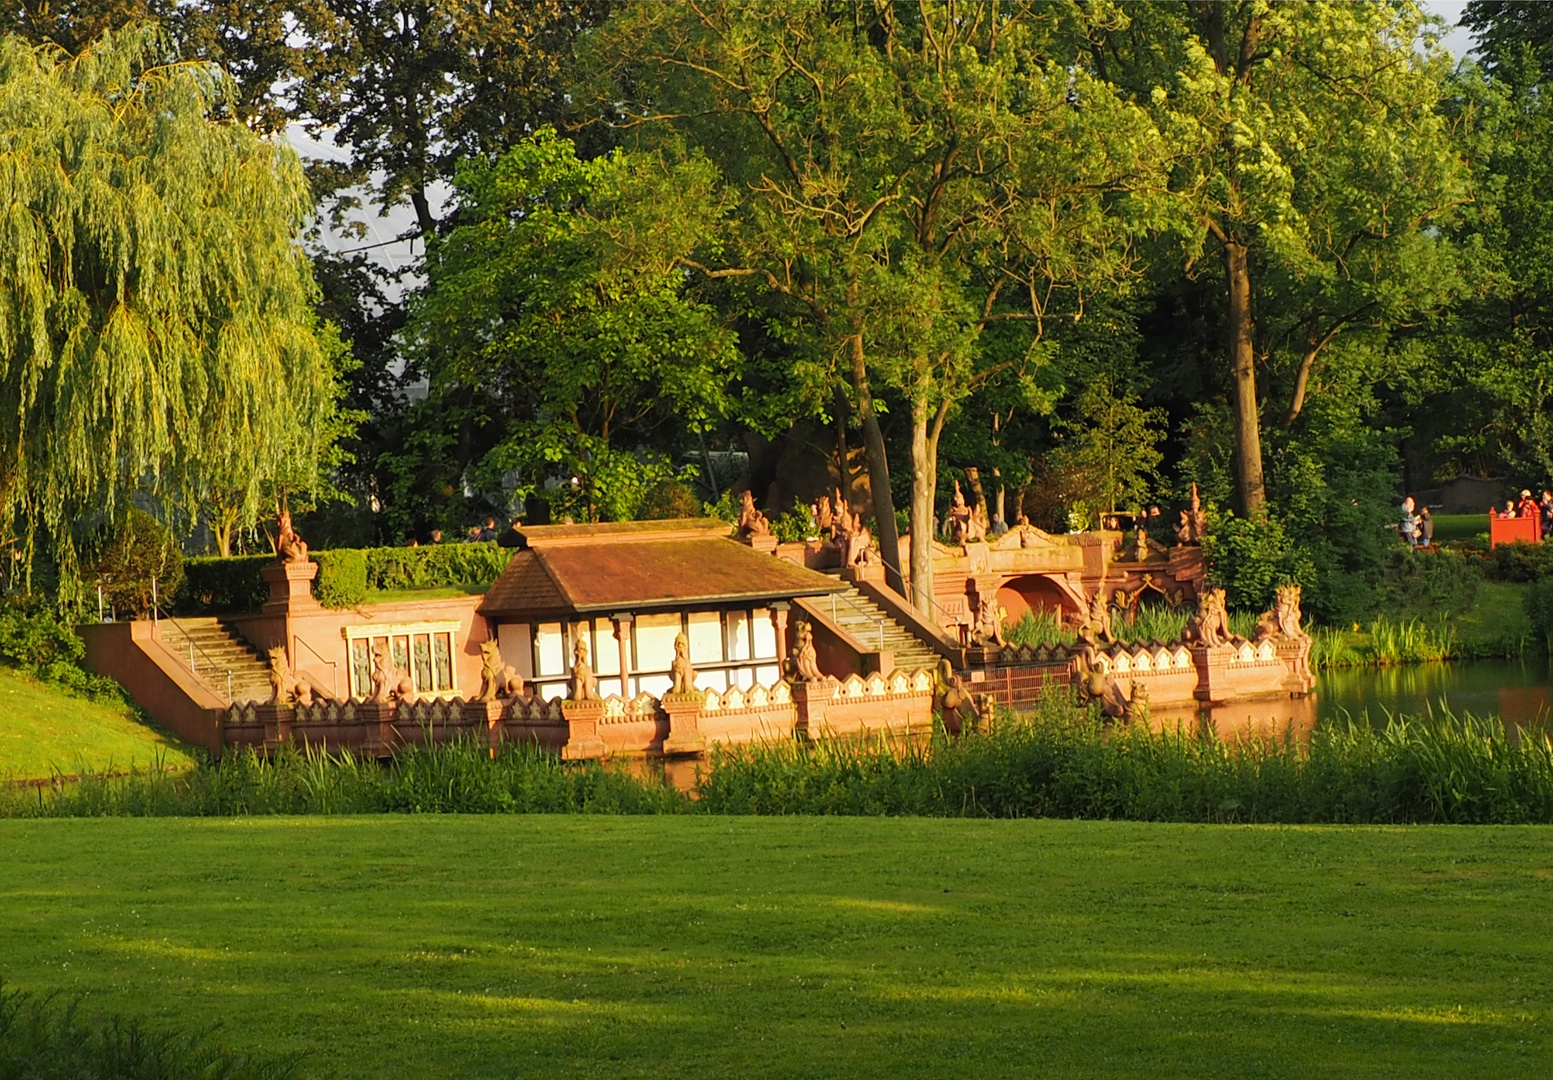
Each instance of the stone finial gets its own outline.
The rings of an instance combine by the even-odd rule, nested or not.
[[[577,702],[598,700],[597,682],[588,659],[588,647],[585,639],[579,635],[574,646],[574,661],[571,671],[571,700]]]
[[[275,646],[268,650],[269,674],[272,691],[271,703],[280,706],[302,705],[307,706],[313,703],[312,687],[309,683],[297,677],[290,667],[284,646]]]
[[[278,511],[276,551],[279,560],[284,563],[303,563],[308,561],[308,546],[294,529],[289,508]]]
[[[797,640],[795,649],[790,660],[792,676],[798,681],[807,682],[821,681],[824,677],[818,668],[817,655],[810,624],[807,620],[798,622],[796,630]]]
[[[671,670],[672,685],[670,692],[674,694],[688,694],[696,692],[695,681],[696,675],[688,655],[688,638],[683,632],[676,636],[674,643],[674,658]]]
[[[495,701],[499,699],[522,696],[522,678],[514,668],[505,664],[497,640],[488,640],[479,644],[483,662],[482,683],[479,700],[485,702]]]

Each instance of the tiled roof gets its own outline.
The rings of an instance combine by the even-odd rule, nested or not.
[[[696,602],[764,601],[828,593],[843,587],[836,579],[799,566],[720,535],[720,531],[662,530],[655,536],[638,530],[627,538],[611,531],[592,536],[569,535],[552,544],[537,536],[535,546],[518,551],[486,595],[479,609],[486,616],[522,617],[673,608]]]

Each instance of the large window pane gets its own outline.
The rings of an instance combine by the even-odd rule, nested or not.
[[[748,614],[743,611],[730,611],[725,613],[726,627],[726,656],[728,660],[750,660],[750,639]]]
[[[612,620],[606,618],[594,619],[594,629],[591,661],[596,675],[619,675],[619,642],[613,631],[614,624]]]
[[[723,647],[723,638],[721,614],[715,611],[708,612],[693,612],[689,614],[689,635],[690,657],[693,664],[702,663],[718,663],[724,660]]]
[[[680,615],[674,614],[638,615],[636,622],[636,657],[635,670],[642,672],[667,672],[671,668],[674,655],[674,640],[681,630]],[[648,684],[644,682],[642,687],[646,688]]]
[[[557,623],[541,623],[536,628],[537,651],[539,666],[538,674],[542,676],[552,676],[565,674],[568,668],[561,625]]]
[[[754,651],[753,656],[758,659],[771,659],[777,656],[775,628],[771,618],[771,612],[767,609],[755,609],[752,615],[752,624]]]

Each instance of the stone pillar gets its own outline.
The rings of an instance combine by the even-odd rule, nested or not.
[[[258,704],[255,708],[255,717],[263,726],[263,744],[266,751],[272,751],[293,742],[293,724],[295,716],[295,708],[270,703]]]
[[[566,742],[561,749],[562,760],[585,760],[605,757],[606,749],[599,730],[599,725],[604,709],[603,701],[577,701],[567,700],[562,703],[562,713],[568,730]]]
[[[634,616],[630,613],[620,613],[611,616],[619,646],[619,661],[622,699],[629,701],[633,696],[629,689],[629,682],[631,667],[631,628]]]
[[[473,731],[482,732],[486,735],[490,757],[494,759],[497,755],[502,736],[502,720],[506,711],[506,703],[500,700],[484,701],[475,700],[463,702],[463,718]]]
[[[699,716],[706,698],[702,691],[680,694],[665,694],[661,700],[662,707],[669,719],[669,731],[662,744],[663,754],[677,754],[700,753],[706,749],[706,739],[699,726]]]
[[[1230,700],[1234,696],[1230,681],[1230,664],[1236,650],[1230,645],[1211,647],[1198,644],[1191,651],[1198,675],[1198,684],[1193,696],[1198,700],[1207,703],[1217,703]]]
[[[356,712],[357,726],[361,733],[363,751],[380,756],[388,756],[398,739],[395,721],[398,704],[367,701],[357,706]]]
[[[270,599],[260,610],[266,616],[282,616],[284,625],[283,634],[288,663],[294,671],[299,667],[292,624],[294,616],[319,611],[321,606],[311,596],[311,583],[316,578],[319,568],[316,562],[276,562],[262,568],[261,577],[269,585]]]
[[[778,601],[771,605],[772,619],[775,627],[777,655],[779,665],[785,673],[788,657],[787,634],[788,616],[791,605],[785,601]]]
[[[792,698],[797,711],[797,720],[795,726],[795,736],[812,740],[819,738],[825,731],[827,705],[835,696],[837,685],[834,680],[826,679],[819,681],[798,681],[793,684]]]

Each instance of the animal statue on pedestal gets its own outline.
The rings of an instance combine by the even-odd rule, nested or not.
[[[296,675],[289,666],[285,646],[274,646],[268,650],[269,674],[272,691],[271,703],[280,706],[302,705],[309,706],[313,703],[313,692],[310,684]]]
[[[500,699],[522,696],[523,680],[517,671],[503,661],[498,642],[488,639],[480,644],[483,665],[482,670],[482,682],[479,700],[488,702]]]

